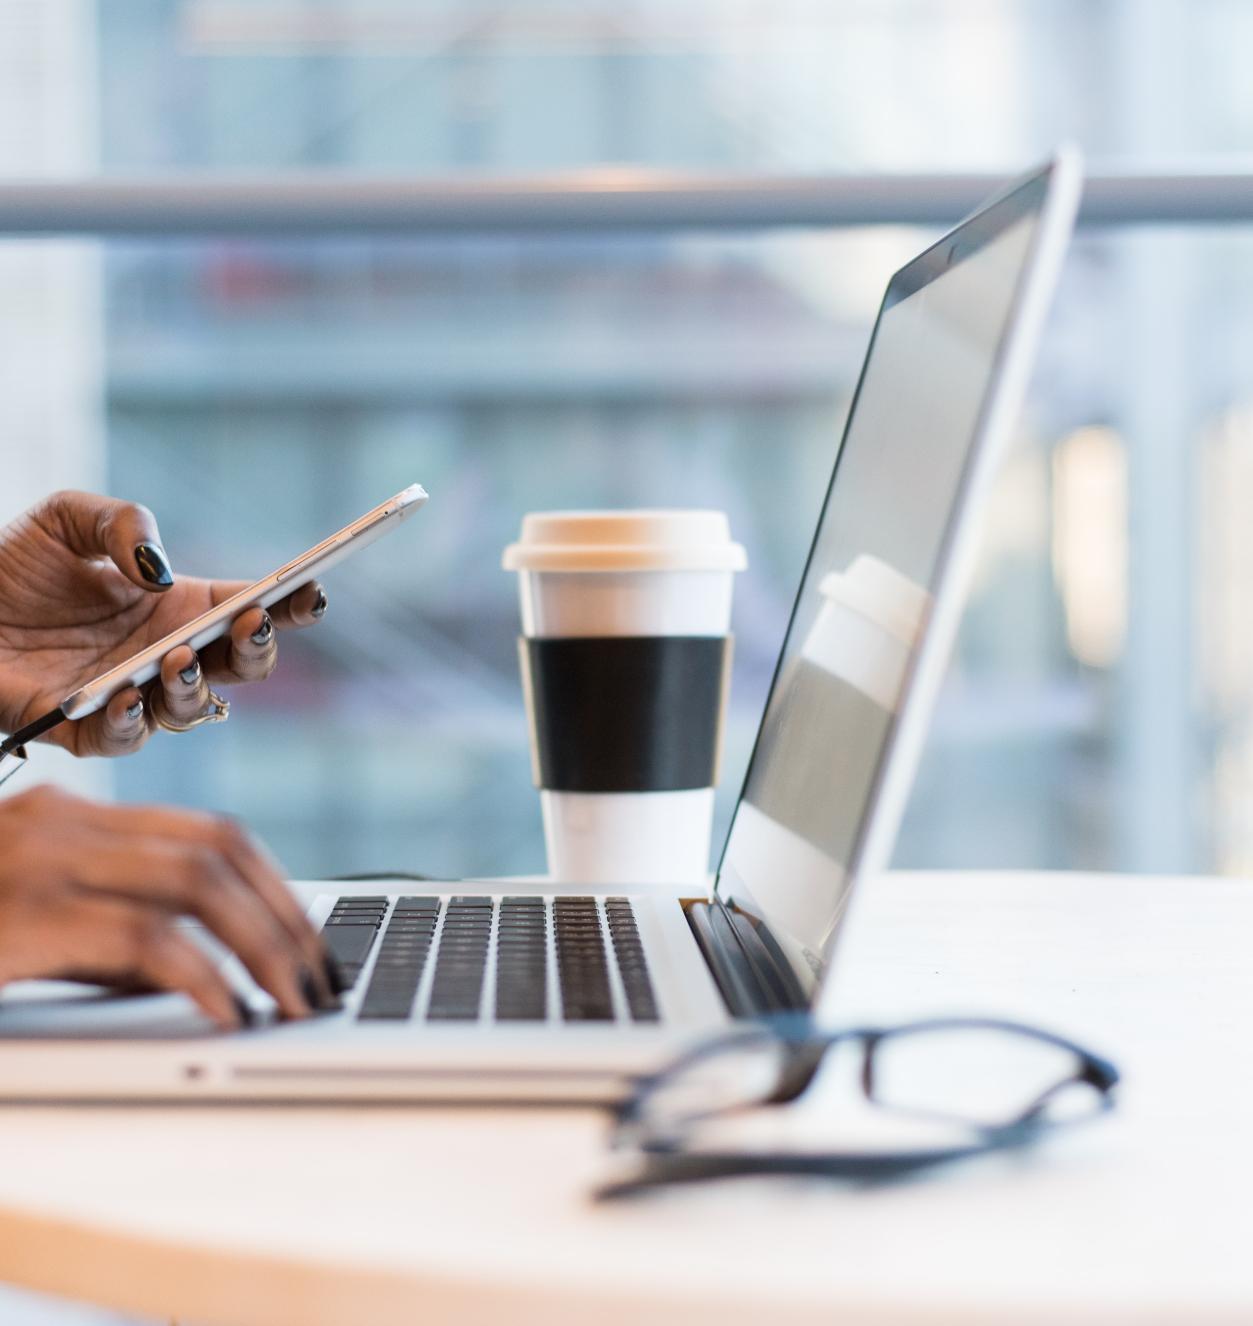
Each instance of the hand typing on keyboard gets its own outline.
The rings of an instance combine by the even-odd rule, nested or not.
[[[220,1027],[237,1028],[252,1018],[215,963],[176,925],[180,915],[193,916],[241,960],[256,983],[273,997],[282,1016],[293,1019],[338,1006],[340,978],[319,937],[266,853],[237,822],[212,815],[161,807],[99,804],[44,785],[0,802],[0,985],[25,978],[58,978],[84,981],[132,991],[168,990],[187,993]]]

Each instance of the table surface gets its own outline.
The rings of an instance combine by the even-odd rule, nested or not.
[[[747,1180],[663,1193],[618,1206],[592,1205],[588,1191],[605,1172],[603,1116],[585,1108],[6,1107],[0,1110],[0,1279],[129,1312],[220,1326],[410,1326],[415,1322],[739,1322],[948,1323],[1158,1320],[1193,1323],[1253,1319],[1251,1080],[1252,969],[1245,956],[1253,926],[1253,886],[1239,881],[1069,874],[892,874],[865,888],[837,965],[847,1018],[897,1019],[944,1012],[982,1012],[1043,1022],[1112,1055],[1126,1074],[1119,1110],[1023,1155],[983,1159],[890,1187],[860,1189],[814,1180]]]

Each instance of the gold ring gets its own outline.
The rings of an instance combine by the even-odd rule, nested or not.
[[[188,720],[173,719],[166,712],[163,698],[159,703],[154,701],[150,707],[157,726],[168,732],[182,733],[206,724],[224,722],[229,717],[230,707],[229,702],[210,689],[208,693],[209,703],[205,710],[198,715]]]

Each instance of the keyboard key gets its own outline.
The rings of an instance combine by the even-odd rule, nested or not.
[[[364,963],[374,942],[377,931],[373,925],[342,924],[330,927],[324,927],[322,933],[325,944],[332,955],[341,965],[359,965]]]

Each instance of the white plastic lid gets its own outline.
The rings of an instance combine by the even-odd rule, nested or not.
[[[505,549],[502,566],[509,571],[741,571],[748,565],[744,547],[732,541],[727,517],[723,512],[708,510],[624,510],[620,511],[573,511],[532,513],[524,516],[520,540]]]
[[[929,593],[879,558],[860,553],[845,572],[830,572],[820,581],[819,590],[824,596],[849,608],[890,633],[907,646],[913,645],[930,601]]]

